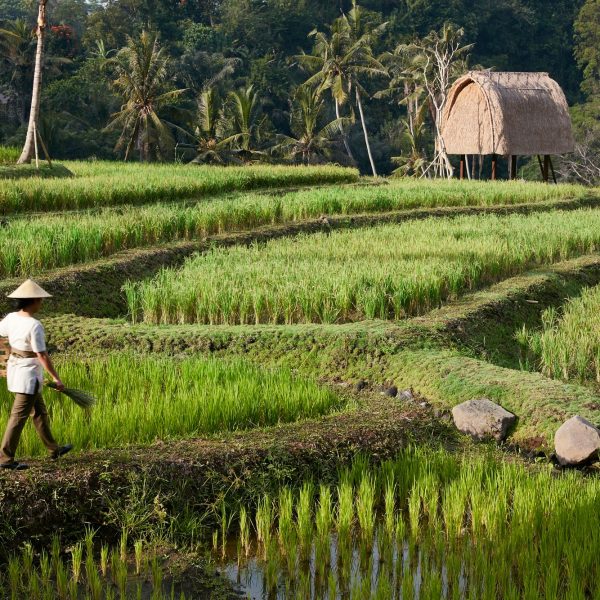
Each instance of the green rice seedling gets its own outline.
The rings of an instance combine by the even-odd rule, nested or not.
[[[327,591],[327,600],[337,600],[338,594],[338,590],[337,581],[335,575],[331,571],[328,576]]]
[[[266,559],[271,543],[274,520],[273,509],[273,503],[268,495],[264,495],[259,502],[256,512],[255,521],[257,537],[258,542],[262,545],[263,551],[263,557]]]
[[[24,544],[21,553],[21,565],[23,577],[27,581],[32,575],[34,555],[33,546],[28,542]]]
[[[316,515],[316,524],[317,532],[320,538],[327,538],[329,535],[331,530],[333,519],[333,513],[331,489],[327,485],[321,484],[319,487],[319,500]]]
[[[416,540],[418,538],[420,529],[421,509],[421,495],[417,485],[415,485],[409,497],[408,510],[411,536],[412,540]]]
[[[338,505],[337,516],[337,521],[338,541],[342,547],[347,546],[350,540],[352,527],[354,519],[354,496],[353,489],[350,483],[343,481],[338,485],[337,490]]]
[[[163,574],[162,569],[156,556],[154,556],[151,563],[152,584],[153,590],[153,597],[162,599],[162,592]]]
[[[214,529],[212,535],[212,549],[214,554],[218,553],[219,541],[219,529]]]
[[[72,578],[75,583],[79,583],[81,575],[81,570],[83,558],[83,546],[80,542],[71,547],[71,560]]]
[[[102,594],[102,583],[92,554],[87,554],[85,562],[86,582],[88,591],[91,598],[91,600],[101,600]]]
[[[582,210],[570,212],[558,211],[543,214],[469,217],[415,221],[360,230],[337,231],[273,240],[265,244],[246,247],[217,248],[190,258],[180,269],[165,269],[149,280],[127,285],[129,311],[133,320],[156,324],[201,323],[213,325],[224,324],[348,322],[366,319],[399,319],[424,313],[473,289],[487,285],[535,266],[589,253],[600,248],[600,210]],[[335,263],[336,269],[326,268]]]
[[[239,518],[240,537],[241,545],[244,551],[246,557],[248,557],[250,552],[251,547],[250,542],[250,526],[247,515],[246,508],[242,506],[240,509]]]
[[[310,550],[312,542],[314,528],[313,521],[312,507],[313,497],[313,485],[309,482],[305,482],[300,490],[296,508],[297,533],[301,552],[306,557]]]
[[[361,479],[358,489],[356,501],[356,511],[363,540],[368,548],[372,544],[376,517],[375,502],[375,482],[372,476],[366,473]]]
[[[394,534],[397,519],[396,510],[396,486],[393,479],[388,479],[385,487],[384,498],[385,529],[386,535],[391,538]]]
[[[69,578],[67,569],[64,564],[62,560],[56,563],[55,570],[56,585],[58,596],[61,600],[66,600],[68,596],[69,586]]]
[[[54,431],[57,438],[70,439],[75,446],[82,449],[117,446],[197,436],[218,432],[271,425],[321,415],[341,407],[347,400],[312,381],[297,377],[288,369],[264,370],[242,360],[225,361],[196,357],[179,360],[164,357],[140,356],[130,353],[114,353],[109,356],[83,360],[59,361],[62,377],[73,385],[86,387],[100,399],[90,414],[57,397],[47,395],[48,404],[52,405]],[[25,428],[20,448],[25,455],[43,455],[45,451],[33,428]],[[0,389],[0,408],[7,408],[0,413],[0,428],[5,424],[13,400],[5,387]],[[124,372],[130,375],[126,378],[121,377]],[[176,404],[180,410],[171,410]],[[120,427],[112,427],[116,421]]]
[[[20,560],[18,556],[10,556],[8,564],[8,577],[11,596],[11,600],[16,600],[18,599],[21,588],[22,577],[21,564]]]
[[[142,540],[136,540],[134,543],[135,568],[135,572],[138,576],[142,573],[143,555],[143,544]],[[104,569],[102,574],[105,574]]]

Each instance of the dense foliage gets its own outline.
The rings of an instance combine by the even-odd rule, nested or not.
[[[564,88],[571,103],[581,105],[576,119],[588,154],[597,155],[598,126],[600,6],[598,0],[505,0],[484,2],[425,0],[410,1],[363,0],[360,12],[353,12],[353,1],[285,0],[112,0],[105,2],[82,0],[53,0],[49,4],[40,131],[54,156],[62,158],[133,156],[140,159],[189,160],[198,157],[202,162],[229,163],[258,159],[321,162],[326,160],[359,165],[364,172],[388,172],[395,167],[390,157],[401,156],[400,164],[410,171],[419,161],[418,153],[432,153],[434,124],[430,122],[424,131],[414,131],[410,85],[398,87],[402,94],[382,94],[403,69],[382,59],[405,47],[452,22],[468,55],[468,64],[504,70],[548,71]],[[0,143],[21,146],[26,129],[35,45],[36,3],[29,0],[0,0]],[[310,97],[300,86],[320,75],[320,95]],[[340,74],[331,70],[343,65]],[[372,165],[366,148],[371,147]]]

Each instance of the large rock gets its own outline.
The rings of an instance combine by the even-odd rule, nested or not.
[[[557,458],[560,464],[564,466],[568,465],[573,466],[582,464],[594,459],[598,456],[600,449],[600,430],[587,420],[579,416],[575,416],[567,421],[556,431],[555,438],[555,449]]]
[[[456,406],[452,410],[452,414],[456,427],[462,432],[470,435],[476,439],[481,440],[488,438],[493,438],[500,441],[505,439],[510,429],[516,421],[516,416],[487,398],[468,401]]]

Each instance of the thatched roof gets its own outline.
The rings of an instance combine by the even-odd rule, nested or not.
[[[451,88],[443,117],[442,134],[448,154],[487,154],[510,155],[562,154],[574,151],[572,127],[565,96],[559,85],[545,73],[530,73],[473,71],[460,78]]]

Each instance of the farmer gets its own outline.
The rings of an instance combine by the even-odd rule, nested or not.
[[[54,460],[72,450],[72,445],[59,446],[55,441],[50,430],[48,414],[41,393],[43,382],[43,368],[51,375],[59,391],[63,390],[64,386],[59,377],[46,350],[44,326],[33,316],[40,310],[44,298],[52,297],[30,278],[7,297],[15,299],[17,311],[9,314],[0,322],[0,337],[7,337],[10,345],[10,356],[7,363],[7,389],[15,394],[15,399],[0,448],[0,468],[19,470],[28,469],[27,465],[15,461],[15,454],[23,428],[29,416],[33,416],[33,422],[39,436]]]

